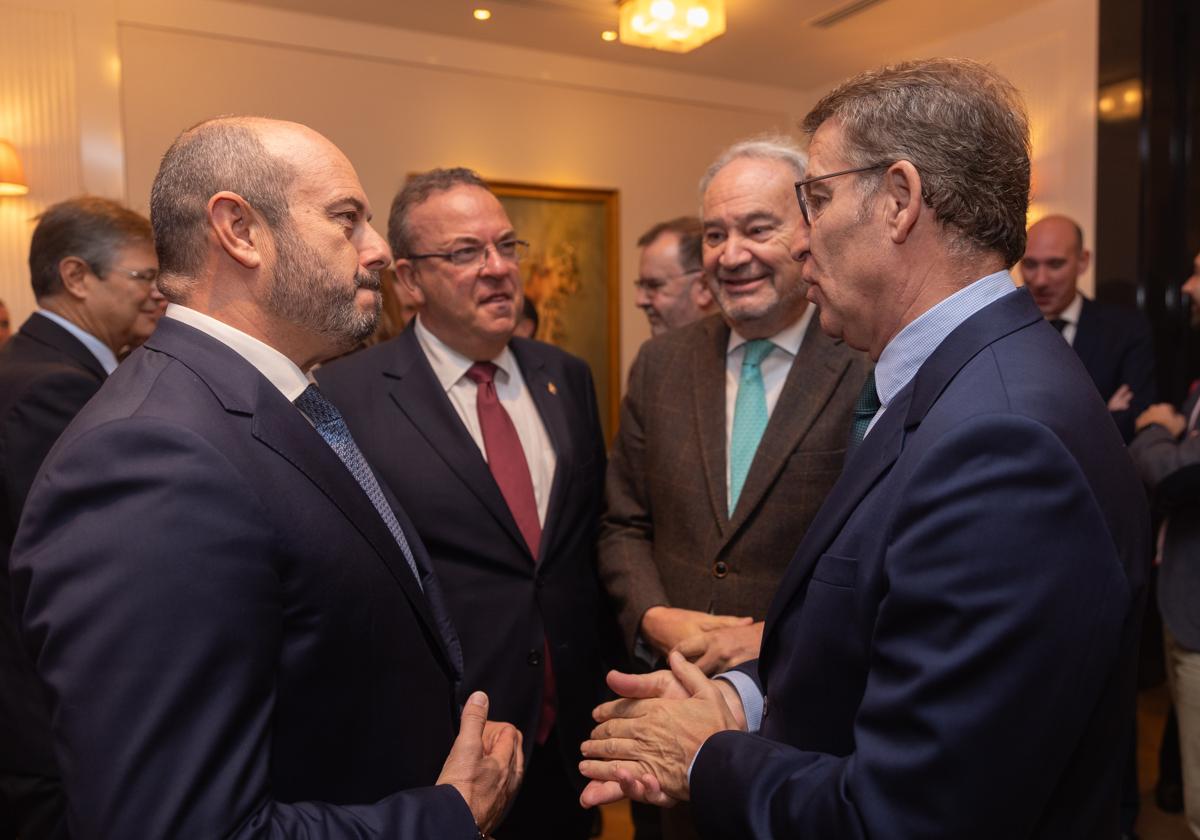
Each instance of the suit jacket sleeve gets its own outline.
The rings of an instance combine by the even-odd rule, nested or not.
[[[1152,424],[1136,435],[1128,450],[1143,481],[1154,495],[1156,503],[1167,510],[1182,502],[1194,502],[1200,494],[1200,436],[1193,431],[1176,440],[1163,426]]]
[[[628,651],[633,652],[643,614],[651,607],[669,603],[654,557],[653,512],[650,508],[647,480],[644,470],[646,462],[643,412],[647,401],[646,365],[644,352],[638,355],[631,370],[627,393],[621,407],[620,424],[607,469],[605,507],[599,543],[598,562],[601,579],[616,606],[618,619]]]
[[[55,696],[53,722],[65,787],[69,794],[72,834],[82,837],[205,838],[326,837],[474,838],[475,826],[463,798],[449,785],[404,791],[374,803],[339,806],[325,802],[275,802],[269,784],[275,682],[285,622],[304,621],[303,616],[284,616],[280,591],[287,581],[287,559],[274,550],[280,539],[255,492],[221,451],[190,431],[149,417],[104,424],[64,446],[31,493],[12,558],[16,611],[38,669]]]
[[[3,455],[3,479],[10,510],[5,511],[14,527],[19,520],[22,507],[39,469],[53,445],[75,416],[99,389],[101,383],[96,378],[81,371],[63,365],[61,372],[41,377],[33,383],[5,416],[3,429],[0,433]]]
[[[1031,837],[1042,802],[1031,791],[1052,789],[1043,773],[1057,773],[1074,750],[1097,696],[1122,684],[1100,664],[1116,661],[1124,624],[1140,621],[1140,603],[1131,609],[1131,592],[1104,517],[1077,463],[1050,431],[1024,418],[984,418],[964,423],[927,450],[902,485],[888,488],[897,507],[888,527],[884,563],[888,585],[873,620],[868,680],[854,723],[854,752],[842,756],[803,750],[758,736],[729,731],[711,737],[698,754],[690,782],[697,821],[714,837]]]

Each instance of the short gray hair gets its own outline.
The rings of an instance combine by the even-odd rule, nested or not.
[[[288,192],[297,172],[292,165],[268,151],[253,128],[254,118],[224,117],[205,121],[183,132],[165,153],[151,189],[150,215],[160,268],[159,287],[166,299],[180,303],[186,301],[201,267],[205,252],[208,201],[216,192],[229,191],[241,196],[261,215],[272,229],[278,229],[288,221]]]
[[[847,165],[857,167],[898,160],[910,161],[921,175],[923,199],[957,244],[1002,255],[1010,266],[1024,255],[1030,178],[1030,146],[1028,122],[1022,99],[1013,85],[989,67],[971,60],[938,58],[887,66],[849,79],[820,100],[803,120],[802,127],[811,136],[825,122],[835,120],[843,132]]]
[[[738,142],[724,150],[709,167],[701,178],[699,185],[699,192],[702,199],[714,177],[725,167],[735,160],[745,158],[774,161],[779,161],[791,167],[798,181],[803,178],[807,164],[807,156],[798,143],[789,136],[781,134],[766,134]]]
[[[491,192],[486,182],[473,170],[462,167],[436,169],[410,176],[394,198],[390,209],[388,223],[388,241],[395,259],[407,259],[412,252],[414,245],[409,219],[410,213],[436,193],[443,192],[462,185],[478,187]]]

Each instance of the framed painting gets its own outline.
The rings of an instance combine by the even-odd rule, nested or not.
[[[488,182],[505,208],[519,237],[530,242],[530,253],[521,265],[525,293],[538,312],[537,339],[556,345],[585,360],[592,369],[606,440],[610,441],[617,426],[620,394],[618,196],[615,190],[573,188],[493,181]]]

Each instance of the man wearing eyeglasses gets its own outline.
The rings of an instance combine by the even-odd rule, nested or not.
[[[437,570],[463,647],[466,688],[487,690],[495,714],[521,729],[528,758],[525,783],[506,820],[494,831],[497,838],[586,838],[591,816],[579,806],[578,745],[591,729],[590,709],[603,692],[602,625],[605,614],[594,565],[605,455],[591,373],[584,362],[545,343],[513,337],[522,307],[521,261],[528,251],[496,197],[474,171],[458,168],[434,170],[411,178],[393,201],[388,228],[398,279],[417,302],[417,316],[401,336],[320,369],[318,382],[343,414],[364,452],[413,520]]]
[[[1133,706],[1150,533],[1144,495],[1117,430],[1085,369],[1007,270],[1023,254],[1030,167],[1028,125],[1018,91],[990,68],[962,59],[931,59],[886,67],[851,78],[821,99],[802,123],[811,138],[808,167],[795,189],[809,225],[796,225],[792,242],[825,331],[878,360],[853,427],[854,446],[839,480],[795,552],[770,606],[759,659],[713,681],[675,653],[668,671],[609,679],[625,700],[599,707],[593,739],[582,745],[589,803],[623,792],[661,803],[690,798],[704,836],[727,838],[1118,838],[1124,734]]]
[[[716,305],[705,277],[701,244],[703,228],[699,219],[693,216],[685,216],[656,224],[638,239],[637,244],[642,249],[639,262],[639,276],[635,284],[635,303],[647,315],[653,337],[684,326],[716,311]]]
[[[58,774],[51,752],[48,715],[42,690],[16,638],[9,593],[7,563],[19,519],[32,481],[54,442],[117,366],[117,353],[132,341],[142,312],[156,309],[155,282],[158,267],[149,220],[115,202],[97,197],[81,197],[54,204],[41,215],[32,237],[29,258],[32,286],[39,308],[0,351],[0,565],[0,836],[31,838],[63,836],[63,805]]]

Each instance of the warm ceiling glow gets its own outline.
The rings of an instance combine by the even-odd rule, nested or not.
[[[481,21],[485,21],[490,19],[492,15],[490,10],[483,8],[479,8],[474,10],[473,14],[474,18]]]
[[[620,41],[629,45],[683,53],[688,52],[725,33],[725,0],[621,0],[620,13]]]
[[[618,32],[611,30],[606,30],[601,33],[601,39],[607,42],[612,42],[616,41],[618,37]]]
[[[29,190],[18,154],[12,144],[5,140],[0,139],[0,196],[16,196],[28,194]]]

